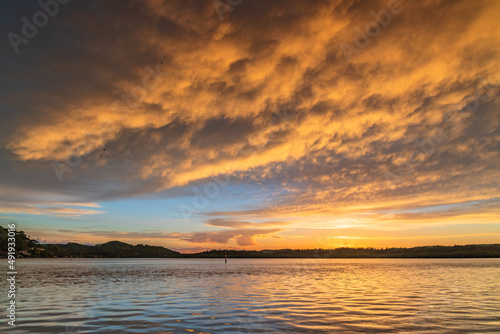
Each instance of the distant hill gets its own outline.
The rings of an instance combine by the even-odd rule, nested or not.
[[[93,246],[83,245],[76,243],[68,243],[64,245],[41,245],[41,247],[47,249],[52,256],[63,257],[94,257],[117,258],[150,258],[179,257],[181,253],[159,246],[154,246],[139,244],[134,246],[120,241],[111,241],[103,244]]]
[[[108,257],[115,258],[119,257],[132,258],[178,257],[182,254],[160,246],[152,246],[139,244],[134,246],[120,241],[111,241],[103,244],[92,246],[75,243],[59,244],[39,244],[37,241],[26,235],[24,231],[16,231],[16,252],[18,257]],[[0,225],[0,255],[5,257],[7,254],[7,246],[8,230]]]
[[[222,258],[226,256],[230,258],[500,258],[500,244],[468,245],[442,246],[427,246],[407,248],[348,248],[326,249],[286,249],[257,251],[253,250],[213,250],[191,254],[184,254],[159,246],[154,246],[139,244],[134,246],[120,241],[110,241],[106,243],[92,246],[75,243],[59,244],[39,244],[36,240],[32,239],[22,231],[16,231],[16,250],[19,257],[45,257],[126,258]],[[7,256],[7,230],[0,225],[0,255]]]

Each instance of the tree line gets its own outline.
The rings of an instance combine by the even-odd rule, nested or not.
[[[333,249],[301,249],[255,250],[241,250],[219,249],[189,254],[185,254],[162,247],[141,244],[133,245],[118,241],[111,241],[103,244],[91,245],[85,245],[77,243],[57,244],[41,244],[23,231],[16,231],[16,250],[18,257],[71,257],[94,258],[222,258],[226,257],[233,258],[487,258],[500,257],[500,244],[465,245],[445,246],[426,246],[406,248],[350,248],[346,247]],[[7,229],[0,225],[0,256],[6,257],[7,252]]]

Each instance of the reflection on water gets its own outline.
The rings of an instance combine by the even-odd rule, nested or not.
[[[228,264],[221,259],[18,259],[17,325],[14,332],[19,333],[279,333],[411,333],[500,332],[500,259],[229,259]],[[6,294],[2,293],[0,300],[6,306]],[[6,329],[5,316],[0,328]],[[2,291],[6,291],[6,282],[2,282]]]

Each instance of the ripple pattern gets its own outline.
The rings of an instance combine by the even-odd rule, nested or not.
[[[500,333],[500,259],[235,259],[230,259],[227,264],[221,259],[19,259],[18,263],[17,323],[14,333],[465,333]],[[2,331],[8,327],[5,320],[0,326]],[[2,291],[6,291],[6,282],[1,282]],[[6,305],[6,296],[1,295],[0,300]]]

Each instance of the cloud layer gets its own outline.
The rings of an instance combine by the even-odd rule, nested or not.
[[[500,6],[497,1],[336,1],[245,1],[219,17],[211,1],[135,1],[71,3],[60,8],[60,12],[27,44],[20,45],[16,55],[6,38],[2,43],[1,63],[4,72],[0,97],[1,121],[0,211],[65,215],[99,214],[101,210],[40,206],[47,193],[56,202],[99,202],[161,193],[168,198],[183,196],[194,183],[206,184],[213,175],[231,175],[234,186],[258,188],[265,203],[256,199],[252,209],[237,211],[228,206],[229,217],[212,213],[201,229],[181,237],[188,243],[225,243],[232,239],[240,246],[255,246],[255,238],[287,230],[294,219],[310,219],[310,228],[336,217],[368,212],[379,217],[382,210],[491,200],[499,197],[499,132],[500,32],[496,24]],[[9,5],[11,17],[31,16],[38,8],[35,4]],[[10,19],[2,22],[3,31],[20,33],[22,22]],[[498,222],[498,216],[480,206],[470,210]],[[400,223],[413,215],[400,213]]]

